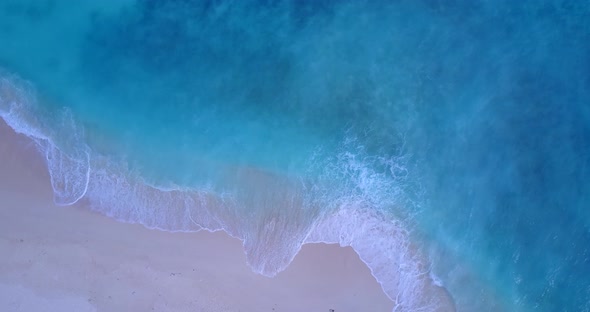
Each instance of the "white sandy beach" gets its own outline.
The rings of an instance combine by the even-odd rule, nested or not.
[[[140,225],[121,223],[93,212],[81,205],[62,207],[53,205],[48,175],[41,157],[27,138],[16,134],[2,122],[0,135],[0,311],[330,311],[392,311],[393,303],[383,292],[369,270],[350,247],[343,248],[336,245],[306,244],[289,267],[274,278],[269,278],[253,273],[248,266],[240,241],[221,232],[171,233],[147,229]]]

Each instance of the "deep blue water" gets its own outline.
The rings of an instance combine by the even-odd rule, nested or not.
[[[590,311],[590,3],[582,1],[251,1],[110,1],[82,4],[75,1],[3,1],[0,5],[0,115],[16,130],[30,135],[46,156],[58,204],[87,200],[94,209],[117,219],[171,231],[224,229],[244,241],[250,265],[261,274],[272,275],[286,267],[303,242],[326,241],[353,246],[392,299],[401,293],[403,311],[416,311],[423,303],[416,271],[422,268],[406,244],[411,239],[431,264],[430,275],[450,292],[459,311]]]

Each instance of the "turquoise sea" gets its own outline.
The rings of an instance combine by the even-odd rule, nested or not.
[[[271,277],[287,267],[304,242],[330,242],[353,247],[400,311],[430,311],[436,308],[419,286],[427,278],[449,290],[458,311],[590,311],[590,2],[559,0],[493,0],[289,1],[105,0],[101,1],[51,0],[1,0],[0,5],[0,115],[13,129],[30,137],[46,160],[57,205],[85,203],[95,210],[119,220],[168,231],[224,230],[243,241],[249,265],[257,272]]]

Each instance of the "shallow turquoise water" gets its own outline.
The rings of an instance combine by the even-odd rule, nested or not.
[[[432,263],[432,273],[452,294],[459,311],[590,311],[590,290],[590,182],[590,43],[590,5],[572,1],[393,1],[387,3],[346,1],[175,1],[112,1],[90,4],[44,1],[4,1],[0,6],[0,64],[4,69],[0,100],[0,113],[14,128],[33,137],[47,157],[58,204],[87,200],[93,208],[116,218],[168,230],[223,229],[244,240],[251,266],[269,276],[285,268],[304,241],[329,241],[353,245],[392,298],[416,279],[414,258],[405,254],[406,239],[416,239]],[[408,292],[403,310],[414,311],[420,292]],[[411,234],[391,234],[401,227]]]

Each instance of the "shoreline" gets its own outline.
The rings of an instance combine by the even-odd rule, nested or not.
[[[79,203],[72,206],[55,206],[52,201],[52,192],[45,164],[28,138],[15,133],[2,121],[0,128],[0,164],[1,168],[0,189],[4,204],[0,206],[0,249],[5,256],[0,261],[0,304],[5,311],[26,311],[51,306],[58,310],[97,311],[177,311],[204,309],[208,311],[328,311],[392,311],[393,303],[385,294],[366,266],[351,247],[317,243],[304,245],[286,270],[271,278],[256,274],[248,266],[241,241],[221,231],[215,232],[174,233],[148,229],[141,225],[122,223],[92,211]]]

